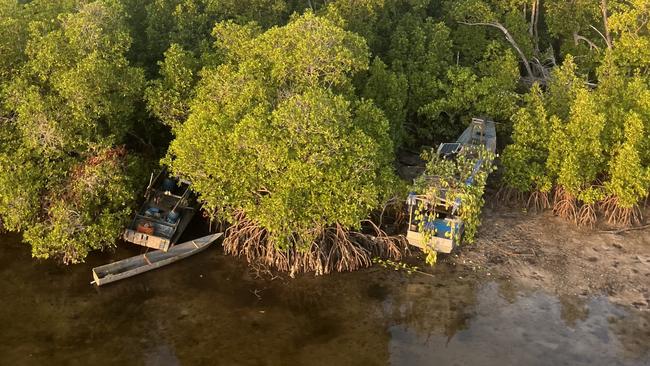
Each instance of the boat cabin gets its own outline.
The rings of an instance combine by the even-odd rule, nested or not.
[[[166,170],[162,170],[154,180],[153,173],[145,194],[145,201],[123,234],[123,240],[142,246],[166,251],[176,243],[196,212],[195,201],[190,188],[190,183],[181,179],[168,176]]]

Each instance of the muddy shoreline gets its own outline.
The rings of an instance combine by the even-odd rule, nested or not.
[[[601,221],[593,228],[579,227],[554,216],[550,211],[539,213],[530,213],[522,206],[504,205],[488,187],[485,206],[482,213],[482,221],[475,244],[463,245],[448,256],[440,256],[439,261],[449,264],[480,278],[503,279],[524,290],[544,290],[560,296],[586,296],[604,295],[614,303],[644,311],[650,311],[650,226],[644,229],[618,232],[617,228],[607,227]],[[424,161],[414,151],[401,151],[398,155],[398,174],[409,182],[423,172]],[[498,185],[498,170],[490,179],[490,186]],[[647,219],[650,215],[650,208],[646,208],[643,216]],[[415,264],[422,267],[425,263],[416,259]]]
[[[482,222],[475,244],[462,246],[454,253],[444,258],[443,261],[472,272],[477,276],[504,279],[523,289],[540,289],[561,296],[583,296],[605,295],[614,303],[644,311],[650,311],[650,228],[638,230],[618,232],[614,229],[605,227],[581,228],[554,216],[549,212],[530,214],[521,208],[503,207],[490,199],[483,212]]]

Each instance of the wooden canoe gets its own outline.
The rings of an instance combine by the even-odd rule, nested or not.
[[[220,237],[223,233],[217,233],[186,242],[175,245],[166,252],[161,250],[157,250],[94,268],[92,270],[94,280],[91,284],[99,286],[137,275],[172,263],[195,254],[204,250]]]

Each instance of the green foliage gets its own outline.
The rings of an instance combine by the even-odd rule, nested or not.
[[[24,62],[24,56],[23,52],[27,37],[27,30],[24,11],[20,5],[15,0],[0,0],[0,56],[0,87],[0,91],[5,83],[9,80],[16,71],[19,65]]]
[[[499,52],[499,45],[493,44],[488,49],[483,59],[477,66],[476,72],[472,68],[458,66],[450,68],[447,72],[447,79],[442,88],[442,93],[440,97],[421,107],[419,112],[433,121],[430,129],[446,139],[452,138],[463,132],[462,124],[476,115],[487,115],[497,119],[507,120],[514,112],[519,98],[515,91],[519,77],[517,62],[513,54],[509,51]]]
[[[217,45],[226,62],[216,68],[204,70],[192,106],[189,118],[177,131],[166,161],[174,172],[191,180],[206,208],[227,219],[234,220],[235,212],[241,212],[268,231],[270,241],[280,248],[308,248],[325,227],[338,223],[348,227],[358,227],[360,221],[380,203],[392,184],[392,143],[389,136],[389,123],[382,113],[371,101],[355,99],[350,77],[368,67],[368,52],[363,39],[338,27],[326,19],[309,14],[294,18],[287,26],[273,28],[260,34],[249,27],[244,27],[228,22],[217,24],[213,33],[218,36]]]
[[[577,75],[577,67],[572,56],[568,56],[560,67],[553,70],[552,74],[547,86],[547,93],[546,102],[549,115],[555,115],[564,120],[568,119],[571,104],[577,96],[578,91],[586,88],[585,80]]]
[[[383,110],[391,125],[391,137],[396,147],[400,146],[402,142],[406,137],[406,132],[404,129],[404,125],[406,118],[406,105],[408,85],[408,81],[404,75],[392,72],[387,67],[379,58],[375,58],[370,67],[369,76],[365,84],[362,95],[366,98],[371,99],[375,102],[377,106]]]
[[[544,102],[544,97],[542,89],[539,84],[535,84],[529,93],[525,96],[524,107],[519,109],[512,118],[513,124],[512,144],[508,145],[505,149],[502,156],[502,163],[504,167],[504,180],[512,187],[523,192],[536,191],[549,192],[551,188],[551,182],[546,173],[546,163],[549,153],[551,126]]]
[[[650,1],[646,0],[632,0],[617,4],[616,11],[612,13],[609,19],[611,31],[615,37],[615,46],[612,51],[613,56],[617,64],[628,73],[638,70],[642,74],[646,76],[646,82],[649,82],[650,72],[650,27],[647,20],[650,16]]]
[[[592,185],[595,181],[599,172],[601,172],[605,161],[601,143],[601,136],[605,123],[605,116],[598,112],[594,97],[586,90],[580,89],[571,108],[569,118],[565,126],[553,126],[557,129],[553,133],[559,135],[557,139],[564,139],[563,143],[552,144],[549,148],[559,150],[556,154],[559,159],[550,161],[549,169],[558,173],[557,183],[563,187],[574,196],[581,196],[584,202],[593,203],[597,201],[597,196],[593,196]]]
[[[452,160],[444,159],[438,156],[435,151],[425,152],[422,157],[427,162],[424,174],[415,181],[413,190],[418,192],[426,198],[416,209],[415,218],[419,223],[418,231],[423,232],[426,245],[427,263],[434,265],[438,257],[431,241],[436,232],[424,227],[425,223],[439,218],[439,211],[435,207],[441,206],[444,211],[451,212],[463,222],[463,234],[462,239],[464,243],[473,243],[480,224],[481,211],[484,204],[483,195],[488,176],[494,169],[492,162],[494,156],[483,147],[478,146],[472,147],[466,146],[464,152]],[[446,234],[450,240],[460,240],[454,237],[459,232],[456,223],[451,223],[450,232]],[[473,176],[472,184],[466,184],[474,172],[479,160],[483,161],[480,168]],[[462,202],[459,206],[455,207],[457,201]]]
[[[450,65],[452,57],[449,35],[450,30],[442,23],[430,18],[424,19],[414,14],[407,14],[401,20],[392,34],[391,39],[391,47],[389,53],[389,60],[392,70],[405,75],[408,81],[407,108],[408,114],[412,119],[421,107],[428,102],[438,96],[443,86],[443,79],[446,68]]]
[[[37,258],[47,259],[52,257],[61,259],[65,263],[81,263],[91,250],[104,249],[114,247],[126,221],[131,214],[131,206],[138,184],[142,184],[141,173],[143,168],[138,160],[124,156],[125,150],[111,149],[97,152],[94,156],[72,168],[70,178],[58,181],[62,186],[51,189],[46,199],[49,205],[44,216],[25,231],[24,238],[32,247],[32,255]]]
[[[166,160],[176,172],[192,179],[208,207],[229,219],[236,210],[268,229],[279,246],[309,243],[322,227],[338,223],[355,227],[393,186],[391,150],[420,142],[430,145],[456,137],[470,117],[484,114],[498,121],[499,142],[512,130],[512,144],[504,150],[505,183],[519,191],[549,193],[555,186],[583,205],[595,203],[604,197],[628,210],[648,196],[650,157],[650,8],[648,0],[606,1],[386,0],[289,1],[285,0],[0,0],[0,219],[5,229],[24,231],[36,254],[80,262],[89,249],[108,247],[135,196],[126,194],[140,178],[132,167],[142,164],[134,150],[154,155],[167,149],[170,136],[176,136]],[[60,191],[73,192],[75,170],[126,143],[130,153],[100,169],[88,200],[68,201]],[[466,192],[468,223],[480,208],[476,193]],[[437,164],[442,175],[455,169]]]
[[[141,70],[130,66],[125,57],[131,43],[123,9],[118,2],[106,0],[90,2],[60,1],[34,1],[20,7],[28,31],[25,42],[16,51],[22,61],[11,64],[13,69],[3,96],[4,113],[0,120],[0,221],[4,229],[26,232],[24,238],[32,247],[33,256],[41,258],[57,257],[67,263],[82,262],[89,250],[113,247],[134,200],[140,169],[134,169],[140,159],[115,146],[123,143],[131,129],[131,116],[141,95],[144,78]]]
[[[608,170],[610,179],[605,185],[605,189],[609,195],[617,197],[619,205],[624,208],[630,208],[634,206],[641,200],[647,196],[650,189],[650,168],[642,166],[639,150],[640,143],[645,136],[643,123],[637,114],[631,113],[626,120],[625,131],[625,141],[615,147],[613,156],[609,163]]]
[[[150,111],[165,124],[173,129],[178,127],[187,117],[189,113],[189,103],[193,96],[194,88],[198,79],[198,73],[199,63],[190,52],[185,51],[177,44],[173,44],[165,53],[165,57],[164,61],[159,63],[161,77],[153,81],[146,91],[145,96]]]
[[[620,212],[620,222],[629,222],[628,210],[633,208],[649,194],[648,172],[650,164],[647,151],[650,141],[646,132],[650,115],[650,87],[638,68],[630,75],[627,63],[621,64],[613,50],[604,56],[597,71],[599,82],[595,89],[588,88],[584,78],[578,75],[578,69],[572,57],[567,57],[563,65],[554,71],[545,91],[535,86],[526,98],[529,102],[514,116],[515,126],[512,145],[506,148],[503,159],[505,170],[504,179],[507,185],[523,192],[549,192],[552,187],[562,188],[560,198],[554,203],[557,212],[572,212],[570,200],[575,199],[583,214],[590,211],[594,204],[600,203],[611,221]],[[583,216],[577,221],[591,222]]]
[[[284,0],[149,0],[146,9],[144,22],[146,23],[147,61],[150,67],[154,67],[171,45],[176,44],[183,49],[196,55],[209,51],[210,39],[210,33],[215,23],[226,20],[232,20],[240,25],[249,22],[255,22],[265,27],[270,27],[284,22],[293,9],[290,3]]]
[[[40,192],[44,189],[46,169],[43,165],[43,160],[31,150],[25,147],[20,143],[18,134],[12,126],[5,123],[0,130],[0,228],[15,231],[21,231],[27,229],[36,219],[39,212],[40,202]]]
[[[374,45],[380,42],[379,38],[383,36],[378,30],[379,24],[383,17],[388,0],[337,0],[329,3],[323,11],[323,16],[332,21],[339,26],[345,29],[356,33],[364,37],[367,41],[369,45]]]
[[[55,29],[47,30],[51,26],[39,21],[30,23],[30,37],[25,50],[28,60],[8,90],[8,105],[17,115],[17,126],[27,146],[49,156],[60,155],[72,150],[86,149],[95,144],[111,145],[121,140],[128,130],[127,118],[133,111],[133,102],[139,98],[144,80],[141,70],[130,67],[124,56],[130,45],[128,30],[125,26],[121,7],[114,2],[98,2],[87,3],[78,12],[59,16]]]

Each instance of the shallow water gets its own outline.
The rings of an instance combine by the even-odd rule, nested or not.
[[[296,279],[257,280],[240,260],[223,256],[218,246],[171,266],[101,288],[91,287],[91,267],[139,253],[140,248],[124,245],[114,253],[99,253],[90,257],[86,264],[67,267],[31,259],[28,246],[19,243],[18,236],[0,236],[0,365],[393,365],[650,365],[650,315],[612,305],[605,297],[556,297],[546,293],[523,291],[507,282],[482,280],[443,265],[436,268],[434,277],[404,274],[377,268],[359,272],[317,278],[306,276]]]

